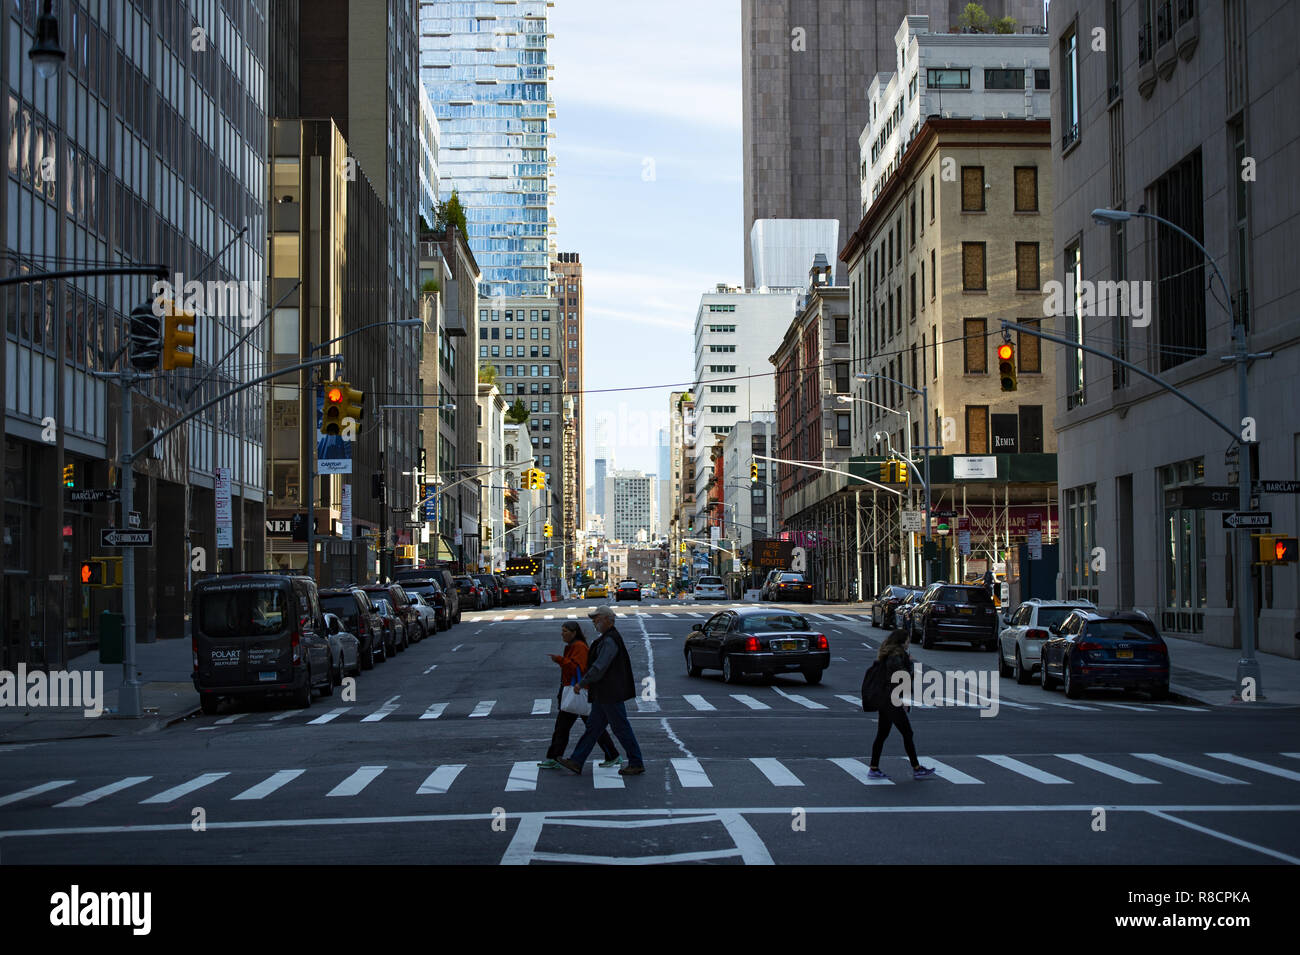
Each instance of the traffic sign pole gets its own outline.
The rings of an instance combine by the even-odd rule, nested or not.
[[[123,554],[123,637],[124,641],[123,678],[118,697],[118,715],[126,717],[141,717],[142,713],[141,685],[136,676],[136,632],[135,547],[127,547]],[[133,436],[132,393],[135,376],[127,370],[129,363],[124,361],[121,379],[122,405],[122,443],[124,448],[120,498],[122,514],[134,510],[133,497],[134,478],[133,467],[133,456],[130,451]]]

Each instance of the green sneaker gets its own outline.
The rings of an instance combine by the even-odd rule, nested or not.
[[[537,763],[538,768],[554,769],[558,769],[562,768],[559,763],[552,759],[548,759]]]
[[[600,768],[608,768],[621,765],[623,761],[621,756],[617,756],[599,763]]]

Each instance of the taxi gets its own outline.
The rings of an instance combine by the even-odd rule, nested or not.
[[[585,598],[608,598],[608,588],[604,585],[591,585],[586,589]]]

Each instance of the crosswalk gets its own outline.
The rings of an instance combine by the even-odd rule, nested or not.
[[[340,722],[369,724],[406,720],[512,719],[552,719],[556,710],[555,697],[539,698],[534,692],[500,692],[495,699],[462,698],[438,700],[416,699],[397,695],[382,701],[338,705],[323,710],[316,708],[284,711],[269,717],[259,712],[243,712],[209,721],[198,718],[193,725],[194,731],[239,731],[257,725],[318,727]],[[712,681],[701,681],[701,693],[659,694],[652,700],[636,699],[628,703],[628,715],[651,714],[658,716],[709,714],[727,715],[801,713],[861,713],[860,697],[850,693],[830,694],[821,689],[799,687],[797,680],[782,686],[751,685],[735,688]],[[1043,696],[1025,695],[1026,702],[1000,697],[1001,717],[1013,713],[1033,716],[1064,711],[1119,715],[1203,715],[1211,711],[1209,707],[1170,703],[1119,703],[1098,699],[1067,703]],[[977,695],[967,699],[944,698],[943,703],[914,703],[919,711],[959,708],[975,714],[990,701]]]
[[[755,604],[717,604],[708,603],[697,605],[681,605],[640,607],[636,608],[615,606],[617,616],[635,618],[706,619],[721,610],[738,609],[755,606]],[[557,608],[553,613],[543,614],[523,612],[507,608],[463,614],[463,621],[490,624],[519,621],[548,621],[558,619],[585,619],[587,613],[597,607],[596,603],[589,606]],[[820,611],[790,607],[810,620],[826,623],[871,624],[870,611],[844,612],[824,610]]]
[[[419,767],[378,764],[354,768],[278,769],[266,774],[244,770],[205,771],[179,780],[143,774],[85,783],[73,778],[53,779],[7,793],[0,790],[0,807],[70,809],[111,806],[172,806],[184,799],[261,803],[278,799],[352,799],[387,787],[390,795],[438,796],[453,793],[571,791],[574,785],[598,790],[635,788],[616,769],[589,762],[580,781],[574,781],[567,772],[540,769],[536,758],[507,764],[458,762]],[[1038,784],[1057,787],[1086,786],[1098,784],[1151,787],[1165,785],[1247,786],[1283,780],[1300,783],[1300,754],[1179,753],[1178,757],[1135,752],[1088,755],[1078,753],[945,755],[943,760],[922,757],[922,763],[934,767],[938,783],[961,786]],[[686,756],[647,765],[648,774],[657,773],[667,786],[690,790],[723,788],[743,790],[746,796],[759,797],[764,789],[838,790],[854,782],[868,788],[914,782],[903,758],[895,756],[882,761],[888,778],[871,778],[866,756],[715,758]]]

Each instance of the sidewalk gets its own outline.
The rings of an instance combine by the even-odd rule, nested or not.
[[[97,650],[72,659],[66,669],[89,674],[102,672],[103,712],[98,718],[85,716],[81,707],[0,707],[0,744],[95,737],[129,735],[158,731],[170,723],[198,710],[198,696],[190,679],[193,668],[190,641],[186,639],[167,639],[136,646],[136,670],[142,683],[141,694],[144,717],[136,719],[116,716],[119,690],[123,681],[123,664],[100,664]]]
[[[1164,639],[1169,649],[1171,664],[1171,691],[1207,704],[1230,704],[1236,685],[1237,662],[1241,655],[1240,649],[1218,647],[1165,635]],[[1274,705],[1300,705],[1300,660],[1264,653],[1257,653],[1263,697],[1261,702]],[[1236,706],[1248,706],[1252,704],[1237,702]]]

